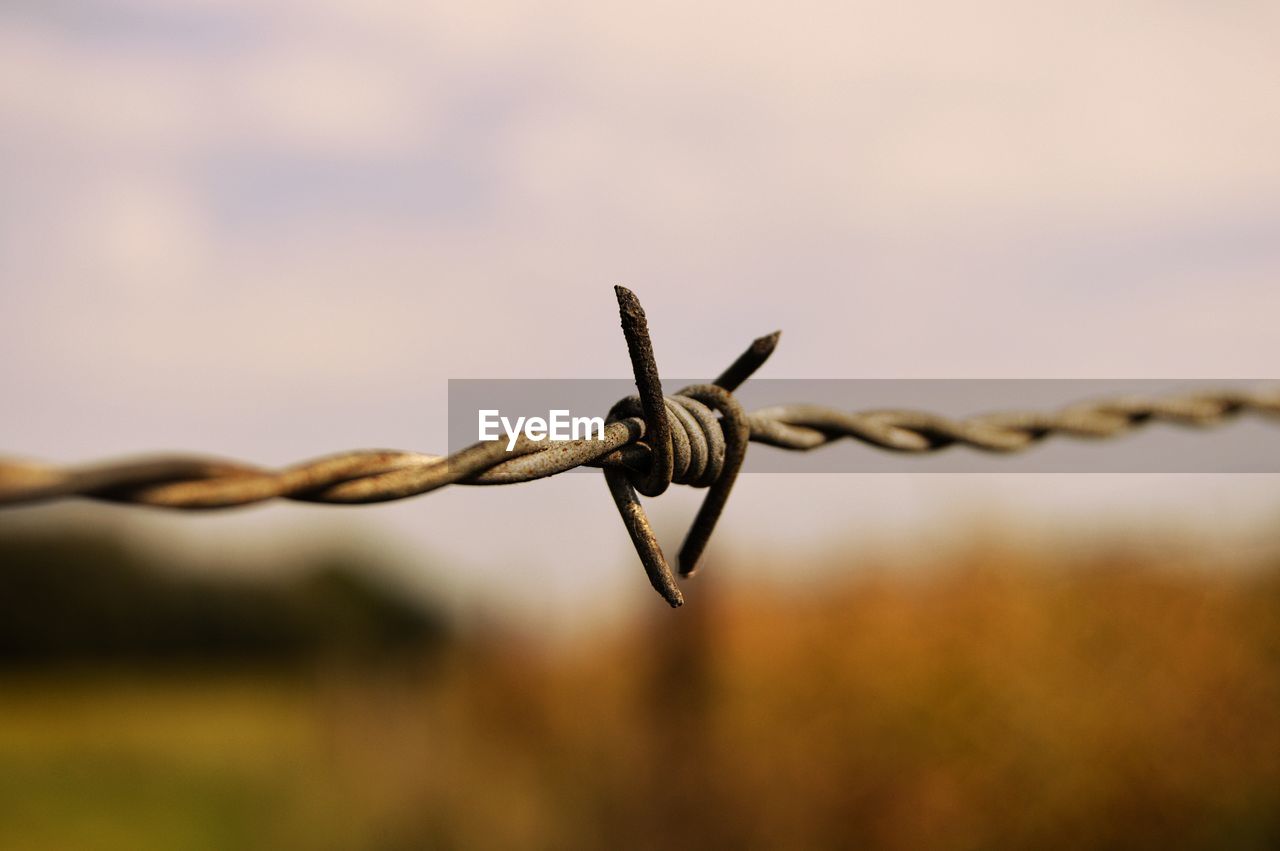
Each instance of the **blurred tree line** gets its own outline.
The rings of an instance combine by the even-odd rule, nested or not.
[[[203,663],[292,664],[336,657],[393,659],[398,655],[419,656],[444,642],[450,630],[440,610],[392,587],[379,577],[377,565],[344,551],[317,555],[281,580],[269,564],[248,579],[243,568],[228,572],[182,570],[151,552],[129,546],[122,533],[81,529],[68,534],[11,528],[0,533],[0,668],[55,665]]]

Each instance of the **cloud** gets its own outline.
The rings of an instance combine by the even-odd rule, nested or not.
[[[1280,15],[1273,3],[933,2],[771,5],[709,0],[622,5],[554,0],[540,4],[416,4],[387,0],[171,1],[7,5],[0,23],[0,394],[31,413],[7,422],[5,451],[88,456],[153,445],[193,445],[269,461],[376,441],[429,450],[443,444],[443,380],[450,376],[603,376],[626,372],[608,286],[632,284],[649,309],[660,361],[668,374],[713,374],[752,337],[781,326],[786,333],[770,374],[796,377],[1254,375],[1278,361],[1273,322],[1280,265],[1280,114],[1270,108],[1280,63],[1273,41]],[[474,562],[446,533],[467,527],[471,496],[433,506],[442,554]],[[515,552],[555,568],[556,541]],[[382,510],[407,530],[419,515],[412,508]],[[528,528],[552,505],[529,508]]]

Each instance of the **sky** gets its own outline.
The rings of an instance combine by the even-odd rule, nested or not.
[[[664,373],[714,376],[751,338],[781,327],[785,336],[765,375],[788,378],[1274,378],[1280,349],[1280,109],[1280,7],[1268,2],[1066,2],[642,3],[438,4],[364,0],[16,1],[0,7],[0,453],[71,462],[163,449],[195,450],[274,466],[357,446],[442,451],[448,378],[612,378],[629,373],[611,285],[631,286],[646,306]],[[217,550],[284,539],[285,531],[387,541],[458,604],[553,619],[579,604],[621,605],[648,593],[602,482],[578,476],[508,489],[454,489],[398,504],[356,509],[282,505],[197,517],[145,512],[128,521],[177,546]],[[740,484],[712,548],[785,548],[851,540],[930,540],[929,530],[977,509],[1018,513],[1027,523],[1176,522],[1211,528],[1277,512],[1277,477],[1000,477],[750,477]],[[701,495],[682,491],[654,502],[651,513],[676,535]],[[78,506],[23,510],[33,520],[123,514],[129,509]]]

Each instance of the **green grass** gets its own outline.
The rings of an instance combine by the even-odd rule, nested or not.
[[[0,848],[28,851],[43,849],[92,849],[132,851],[279,847],[291,835],[307,840],[300,818],[307,806],[308,780],[319,768],[314,712],[305,690],[292,683],[248,677],[220,677],[192,680],[93,677],[88,679],[7,681],[0,692]]]

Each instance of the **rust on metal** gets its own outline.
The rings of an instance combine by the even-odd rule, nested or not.
[[[1056,411],[1010,411],[957,419],[923,411],[898,410],[846,411],[809,404],[779,405],[745,413],[732,394],[771,356],[781,332],[759,337],[712,383],[687,387],[671,396],[664,396],[645,314],[633,291],[614,287],[638,393],[617,402],[607,416],[603,438],[538,443],[523,434],[510,450],[499,442],[480,442],[447,456],[392,450],[362,450],[338,454],[275,470],[215,458],[168,456],[68,467],[0,457],[0,507],[76,497],[169,508],[205,509],[244,505],[277,498],[328,504],[368,503],[402,499],[450,485],[497,485],[532,481],[584,466],[602,468],[608,487],[652,585],[673,608],[682,604],[683,596],[638,498],[658,496],[675,483],[708,490],[678,554],[678,574],[686,578],[695,572],[752,442],[803,452],[846,438],[895,452],[927,453],[956,444],[998,453],[1021,451],[1052,435],[1086,439],[1112,438],[1154,421],[1190,426],[1214,426],[1243,414],[1280,415],[1280,391],[1222,390],[1148,398],[1130,397],[1081,403]]]

